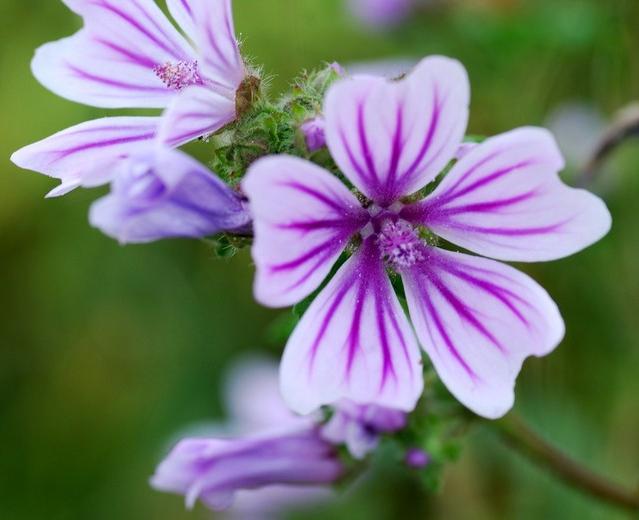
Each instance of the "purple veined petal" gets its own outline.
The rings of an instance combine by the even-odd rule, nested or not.
[[[388,206],[402,197],[416,192],[434,179],[454,156],[461,142],[467,125],[470,90],[466,72],[459,62],[443,57],[436,56],[423,59],[405,79],[394,82],[375,77],[359,76],[339,81],[330,89],[325,102],[326,128],[328,147],[341,170],[364,194],[382,206]]]
[[[280,371],[282,394],[291,409],[302,414],[311,412],[321,406],[345,399],[362,404],[370,403],[407,412],[413,409],[423,389],[423,380],[420,353],[412,330],[388,279],[373,237],[369,237],[355,254],[340,269],[307,310],[288,342],[284,353]]]
[[[158,147],[148,153],[131,157],[120,163],[120,170],[113,180],[111,194],[93,203],[90,213],[90,224],[123,243],[144,243],[167,238],[201,238],[222,231],[243,231],[250,226],[250,217],[240,197],[204,166],[180,151]]]
[[[240,53],[239,46],[235,33],[231,0],[187,0],[192,13],[195,27],[192,37],[199,51],[201,71],[204,77],[215,86],[223,86],[234,94],[246,76],[246,69]]]
[[[153,0],[65,0],[68,6],[83,17],[85,27],[73,36],[44,45],[37,51],[32,64],[33,73],[44,86],[62,97],[89,105],[107,108],[164,108],[175,93],[153,69],[168,64],[192,63],[197,60],[193,49],[168,20]]]
[[[521,128],[490,139],[474,148],[455,165],[432,195],[421,203],[403,208],[402,217],[423,224],[445,239],[482,255],[507,261],[546,261],[568,256],[598,241],[610,230],[611,217],[604,203],[596,196],[586,191],[568,187],[560,180],[558,173],[563,167],[564,163],[553,137],[548,131],[538,128]]]
[[[163,114],[158,134],[158,141],[169,146],[178,146],[194,139],[214,133],[236,119],[235,101],[202,86],[191,86],[177,95]]]
[[[564,334],[564,325],[556,305],[544,289],[526,275],[509,266],[492,260],[430,248],[427,260],[402,273],[411,318],[419,339],[434,365],[438,375],[456,398],[476,413],[487,418],[497,418],[505,414],[513,405],[515,380],[526,357],[547,355],[559,344]]]
[[[11,160],[19,167],[35,171],[61,180],[63,184],[50,192],[49,196],[59,196],[79,186],[93,187],[110,181],[116,164],[123,158],[148,146],[155,137],[159,118],[155,117],[111,117],[85,122],[55,134],[43,140],[20,149],[12,155]]]
[[[171,15],[185,34],[191,38],[195,35],[196,32],[193,17],[193,10],[191,6],[191,0],[166,0],[167,7]]]
[[[255,436],[242,439],[183,439],[159,466],[151,481],[152,487],[158,490],[186,495],[187,507],[193,507],[198,498],[213,510],[222,510],[231,506],[236,492],[264,488],[275,485],[313,486],[332,483],[342,475],[343,468],[332,445],[321,439],[316,429],[303,428],[264,436]]]
[[[255,297],[266,306],[282,307],[297,303],[314,291],[326,277],[353,235],[365,225],[368,215],[353,194],[334,175],[311,163],[291,156],[272,156],[257,161],[250,169],[243,183],[243,190],[249,198],[254,222],[255,239],[252,252],[256,266]]]

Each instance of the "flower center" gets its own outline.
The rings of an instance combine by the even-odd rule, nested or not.
[[[377,242],[382,259],[391,267],[396,270],[400,270],[404,268],[408,268],[425,259],[423,242],[415,228],[407,222],[401,219],[399,220],[385,220],[382,225],[381,229],[377,235]]]
[[[196,60],[192,61],[180,61],[176,63],[168,62],[162,65],[158,65],[153,68],[154,73],[169,89],[181,91],[187,87],[194,85],[201,85],[203,82],[199,72],[198,62]]]

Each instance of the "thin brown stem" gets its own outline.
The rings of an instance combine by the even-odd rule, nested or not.
[[[586,494],[633,513],[639,513],[639,492],[635,493],[595,473],[577,461],[568,456],[544,439],[516,415],[511,414],[507,417],[494,423],[503,439],[512,447],[527,457],[542,468],[549,470],[566,483]]]
[[[581,184],[586,187],[592,184],[605,162],[617,148],[630,139],[639,137],[639,103],[633,103],[620,110],[611,124],[605,131],[587,163],[583,166],[581,174]]]

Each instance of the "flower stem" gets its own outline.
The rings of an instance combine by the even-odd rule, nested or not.
[[[565,482],[583,493],[634,513],[639,513],[639,492],[634,493],[600,475],[595,473],[577,461],[568,456],[544,439],[529,426],[519,417],[511,414],[505,418],[493,423],[506,443],[541,467],[550,471]]]
[[[615,118],[608,128],[604,132],[590,158],[582,169],[581,174],[580,184],[585,187],[589,186],[593,183],[601,169],[602,166],[615,150],[628,140],[639,137],[639,103],[632,103],[620,110]]]

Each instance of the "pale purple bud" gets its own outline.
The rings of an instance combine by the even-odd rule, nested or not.
[[[336,407],[335,412],[331,419],[322,430],[323,438],[335,444],[345,444],[354,458],[361,459],[377,447],[381,434],[392,433],[403,429],[406,425],[406,414],[400,411],[373,405],[360,405],[347,401],[342,401]]]
[[[411,448],[406,452],[405,459],[405,464],[414,469],[421,469],[425,467],[430,463],[431,459],[430,455],[424,451],[418,448]]]
[[[310,153],[315,152],[326,146],[325,126],[325,122],[323,118],[318,116],[304,122],[300,127],[305,139],[305,143]]]
[[[330,67],[337,75],[341,76],[345,76],[346,75],[346,71],[339,62],[331,62]]]
[[[248,229],[250,218],[241,197],[237,194],[205,167],[181,151],[155,147],[121,162],[112,182],[111,193],[93,204],[90,214],[91,224],[122,243],[142,243],[166,238],[181,237],[197,238],[211,235],[221,231],[240,231]]]
[[[386,28],[398,24],[407,17],[414,5],[414,0],[349,0],[351,12],[363,23],[373,28]]]
[[[305,428],[286,432],[241,439],[186,439],[180,442],[160,465],[150,483],[155,489],[185,495],[187,507],[192,508],[199,499],[212,510],[224,510],[232,505],[235,493],[242,490],[255,490],[275,485],[304,486],[333,483],[341,476],[343,469],[333,445],[320,438],[316,428]]]

